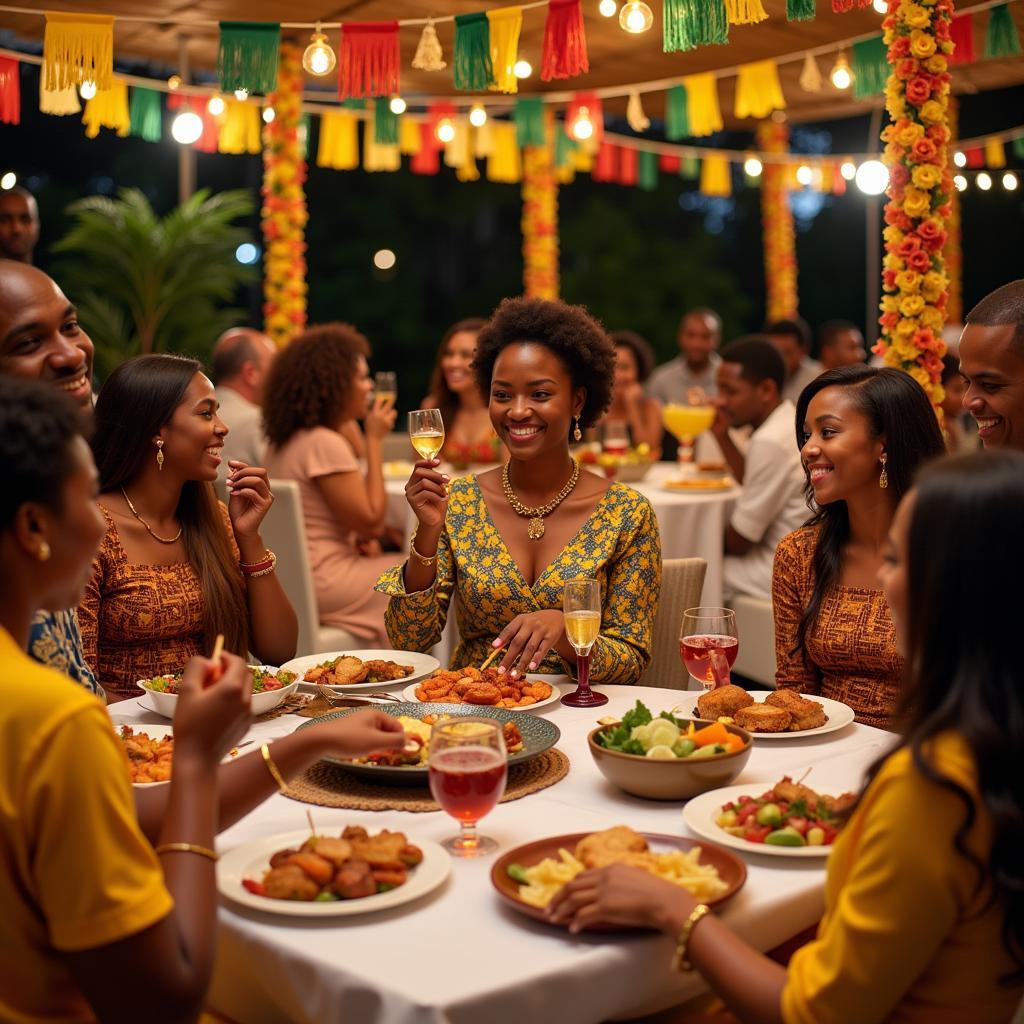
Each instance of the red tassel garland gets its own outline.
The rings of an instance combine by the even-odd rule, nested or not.
[[[981,147],[975,147],[965,150],[966,166],[971,169],[984,168],[986,165],[984,149]]]
[[[541,81],[569,78],[589,71],[589,67],[583,17],[580,0],[549,0],[548,11],[546,19],[542,56]]]
[[[589,141],[590,145],[600,144],[603,139],[603,117],[602,102],[596,93],[588,92],[575,93],[573,98],[566,107],[564,125],[566,133],[571,140],[578,141],[573,132],[573,126],[578,117],[584,113],[590,120],[593,126],[593,131]]]
[[[618,177],[619,148],[611,143],[603,142],[598,150],[591,174],[592,180],[600,182],[616,182]]]
[[[663,154],[659,156],[658,166],[660,171],[667,174],[678,174],[681,168],[681,158],[677,156],[669,154]]]
[[[20,123],[20,83],[19,62],[12,58],[0,57],[0,123],[16,125]]]
[[[400,52],[397,21],[383,22],[355,22],[342,24],[338,87],[338,98],[372,98],[399,93]]]
[[[639,151],[630,147],[622,147],[619,154],[618,183],[624,186],[636,186],[638,179],[639,157]]]
[[[954,44],[954,51],[947,57],[949,65],[956,65],[974,63],[976,59],[974,40],[974,14],[965,14],[952,19],[950,26],[950,34]]]
[[[835,13],[845,13],[850,11],[857,7],[863,8],[871,4],[874,0],[832,0],[832,8]]]
[[[428,148],[438,151],[445,149],[445,144],[437,136],[437,130],[440,123],[446,119],[454,119],[458,113],[455,105],[447,102],[439,102],[429,105],[427,113],[427,120],[422,124],[425,130],[422,135],[422,148]]]
[[[216,118],[207,110],[207,103],[204,98],[196,96],[188,96],[178,93],[170,93],[167,97],[167,110],[174,111],[181,109],[190,110],[201,118],[203,125],[203,130],[198,140],[192,144],[197,151],[205,153],[218,153],[219,125]]]
[[[443,146],[437,139],[435,133],[435,122],[431,119],[420,123],[421,139],[421,144],[418,152],[414,153],[410,160],[409,168],[412,173],[423,175],[435,175],[439,173],[440,167],[440,154]]]

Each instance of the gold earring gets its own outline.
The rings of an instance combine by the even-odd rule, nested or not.
[[[887,457],[883,455],[880,460],[882,465],[881,473],[879,479],[879,486],[882,490],[888,488],[888,478],[886,468]]]
[[[36,555],[40,562],[45,562],[49,560],[51,556],[51,549],[48,543],[44,540],[42,540],[39,545]]]
[[[165,458],[162,450],[165,442],[161,439],[159,439],[155,442],[157,449],[156,459],[159,471],[162,471]]]
[[[575,416],[575,428],[573,433],[573,437],[576,442],[581,441],[582,437],[582,433],[580,427],[580,421],[579,416]]]

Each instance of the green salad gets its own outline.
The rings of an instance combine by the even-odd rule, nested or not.
[[[741,750],[745,745],[743,739],[718,722],[699,728],[690,720],[676,718],[670,711],[661,711],[657,717],[638,699],[634,708],[627,712],[619,723],[608,727],[597,734],[595,742],[606,749],[622,753],[654,759],[704,758]]]

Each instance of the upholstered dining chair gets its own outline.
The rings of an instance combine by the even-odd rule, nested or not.
[[[662,580],[660,598],[653,631],[652,658],[649,667],[640,681],[643,685],[664,687],[683,690],[687,689],[689,677],[679,656],[679,631],[684,611],[689,608],[699,606],[708,562],[702,558],[692,557],[679,559],[668,559],[663,562]]]

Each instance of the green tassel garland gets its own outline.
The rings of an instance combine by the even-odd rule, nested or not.
[[[666,137],[673,142],[685,138],[689,135],[688,98],[685,86],[677,85],[670,88],[666,94],[666,104],[665,127]]]
[[[813,19],[816,15],[816,11],[815,0],[787,0],[787,21],[804,21]]]
[[[572,139],[568,135],[564,130],[557,130],[554,134],[555,143],[553,161],[556,169],[566,167],[572,162],[573,154],[577,148],[577,143]]]
[[[640,151],[638,163],[638,187],[645,191],[653,191],[657,189],[659,177],[658,162],[658,157],[656,153],[644,151]]]
[[[1008,5],[1004,4],[990,10],[989,19],[984,49],[984,58],[1015,56],[1021,54],[1021,45],[1018,32]]]
[[[697,157],[687,156],[682,158],[679,171],[680,177],[684,180],[690,181],[697,180],[700,174],[700,162]]]
[[[1020,137],[1012,141],[1011,146],[1013,153],[1017,158],[1024,159],[1024,137]]]
[[[513,118],[517,131],[517,142],[520,147],[527,146],[543,146],[546,140],[543,103],[539,97],[519,98],[516,102]]]
[[[162,110],[160,93],[151,89],[133,86],[130,96],[130,125],[129,134],[149,142],[160,142],[162,137]]]
[[[343,100],[340,105],[341,105],[342,109],[355,110],[366,110],[366,100],[362,98],[352,98],[350,97]]]
[[[663,52],[687,51],[700,45],[723,44],[728,43],[728,23],[725,0],[664,0],[663,13]]]
[[[887,57],[887,49],[882,37],[878,36],[873,38],[854,43],[852,47],[851,68],[853,75],[853,94],[855,99],[863,99],[884,93],[890,69]]]
[[[220,26],[220,42],[218,56],[218,72],[221,90],[225,92],[245,90],[251,94],[268,94],[276,89],[280,38],[280,23],[262,22],[241,22],[221,21]]]
[[[490,27],[485,11],[455,16],[455,38],[453,58],[453,79],[455,87],[460,90],[481,91],[494,84],[494,77],[490,46]]]
[[[391,111],[390,107],[391,97],[380,97],[375,99],[374,128],[375,126],[374,137],[376,145],[394,145],[398,143],[399,130],[398,125],[398,116]]]

